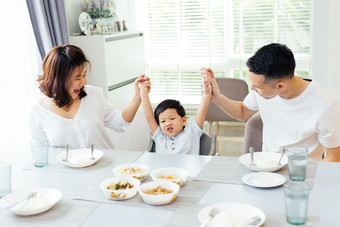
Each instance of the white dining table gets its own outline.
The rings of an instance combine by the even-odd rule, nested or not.
[[[12,162],[12,190],[33,189],[38,187],[53,188],[60,190],[63,195],[62,199],[52,208],[44,213],[32,216],[18,216],[5,209],[0,208],[0,226],[102,226],[106,225],[141,226],[198,226],[199,222],[197,216],[198,212],[205,207],[212,204],[234,202],[249,204],[263,210],[267,217],[264,227],[271,226],[293,226],[285,222],[284,213],[284,202],[283,187],[265,189],[252,187],[242,184],[230,184],[195,180],[195,176],[206,167],[212,158],[207,156],[193,156],[173,155],[169,158],[165,155],[153,154],[141,152],[139,158],[134,151],[133,162],[148,164],[154,169],[164,166],[175,166],[184,168],[188,167],[191,174],[186,184],[181,188],[177,198],[172,204],[161,206],[153,206],[145,204],[138,195],[130,201],[114,201],[107,199],[98,191],[98,199],[87,200],[85,195],[96,195],[98,184],[112,173],[103,174],[97,170],[92,173],[89,166],[85,173],[64,169],[60,171],[43,171],[43,167],[37,170],[24,168],[32,162],[29,148],[25,146],[9,146],[1,148],[1,161]],[[318,162],[313,187],[310,194],[307,226],[316,226],[325,227],[340,226],[340,217],[339,212],[340,196],[336,193],[340,192],[340,163],[330,163]],[[122,156],[129,156],[129,151],[120,151],[122,160],[126,160]],[[117,161],[113,165],[124,164]],[[152,177],[148,176],[147,181]]]

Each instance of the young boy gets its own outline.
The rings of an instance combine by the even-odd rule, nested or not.
[[[165,100],[158,105],[153,113],[148,94],[150,91],[150,81],[147,81],[138,83],[140,90],[140,94],[145,115],[150,129],[152,133],[152,138],[155,142],[156,146],[156,152],[161,153],[193,154],[198,155],[199,151],[200,138],[203,132],[203,126],[207,111],[211,98],[211,94],[203,92],[201,103],[196,114],[195,120],[191,124],[187,126],[187,118],[183,107],[179,101],[169,99]],[[202,71],[201,75],[209,76],[207,71]],[[211,86],[209,82],[206,86]]]

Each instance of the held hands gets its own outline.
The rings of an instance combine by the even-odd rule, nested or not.
[[[214,100],[220,95],[220,91],[215,78],[213,70],[209,68],[202,68],[201,70],[201,74],[203,77],[203,83],[204,93],[208,95],[211,94],[212,96],[211,95],[212,100]]]
[[[150,92],[151,88],[151,84],[150,79],[149,77],[145,77],[144,75],[140,75],[136,81],[137,82],[138,92],[142,95],[144,93],[148,94]]]

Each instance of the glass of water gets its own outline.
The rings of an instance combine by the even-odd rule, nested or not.
[[[285,203],[286,219],[288,223],[296,225],[301,225],[305,224],[307,216],[308,207],[309,193],[310,187],[308,183],[304,182],[292,181],[288,181],[284,186]]]
[[[295,181],[304,181],[306,177],[306,171],[308,155],[308,149],[306,148],[287,148],[288,164],[288,168],[289,176],[290,180]]]

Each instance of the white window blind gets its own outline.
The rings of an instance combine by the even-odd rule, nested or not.
[[[156,103],[166,98],[173,98],[178,99],[184,103],[199,103],[201,94],[201,84],[200,67],[213,67],[216,77],[233,77],[247,80],[248,71],[245,62],[259,47],[274,42],[284,43],[294,51],[297,62],[297,73],[303,76],[308,76],[310,71],[311,48],[311,25],[312,11],[311,0],[262,0],[165,0],[136,0],[134,4],[135,10],[133,14],[136,18],[135,28],[145,31],[147,74],[151,77],[152,83],[151,100]]]

